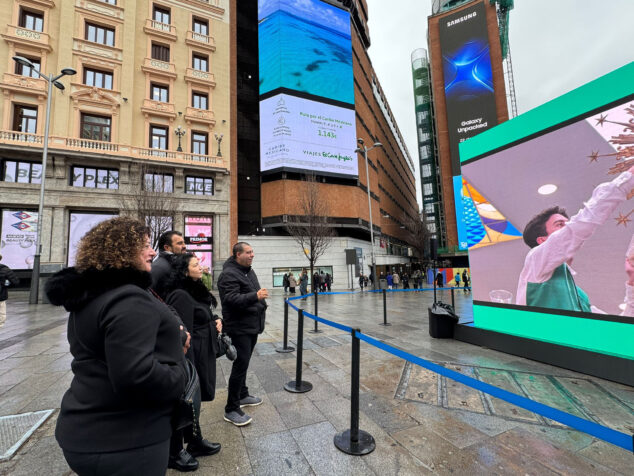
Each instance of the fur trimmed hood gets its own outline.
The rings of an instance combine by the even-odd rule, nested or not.
[[[150,273],[133,268],[108,268],[101,270],[90,268],[80,273],[74,266],[62,270],[52,276],[46,283],[45,292],[50,302],[58,306],[63,305],[68,312],[79,310],[99,295],[111,290],[127,284],[132,284],[144,289],[150,288],[152,280]]]

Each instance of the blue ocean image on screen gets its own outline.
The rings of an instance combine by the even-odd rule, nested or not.
[[[477,97],[483,94],[494,93],[489,45],[484,41],[476,39],[464,43],[457,51],[443,55],[443,67],[445,86],[446,99],[462,100]]]
[[[261,95],[281,87],[354,105],[354,94],[350,24],[348,12],[316,0],[260,0],[259,5],[259,90]]]

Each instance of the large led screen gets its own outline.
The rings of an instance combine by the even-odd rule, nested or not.
[[[299,98],[284,93],[264,100],[260,102],[260,135],[261,171],[279,169],[284,167],[324,172],[333,174],[358,175],[358,162],[354,151],[356,146],[355,114],[354,110],[347,109]]]
[[[475,211],[483,224],[487,224],[487,213],[494,209],[510,224],[508,238],[475,243],[469,248],[474,304],[474,325],[480,328],[634,360],[634,166],[634,62],[627,66],[468,141],[461,145],[463,182],[476,192]]]
[[[459,143],[496,125],[497,120],[490,52],[487,30],[486,13],[484,3],[478,3],[473,6],[442,18],[439,24],[439,33],[442,55],[443,75],[452,168],[452,176],[460,175]]]
[[[356,140],[351,36],[349,12],[319,0],[259,0],[259,81],[260,103],[260,145],[261,171],[270,173],[282,170],[309,171],[346,176],[358,176],[358,159],[355,152]]]
[[[38,221],[38,213],[36,212],[21,210],[8,210],[6,209],[2,211],[2,224],[0,240],[0,253],[3,257],[1,262],[13,269],[32,269],[36,247],[36,240]]]
[[[348,104],[354,104],[354,95],[350,22],[348,12],[318,0],[259,0],[259,90],[261,95],[284,88]]]

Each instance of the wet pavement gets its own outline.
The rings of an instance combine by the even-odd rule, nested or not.
[[[284,392],[283,385],[295,378],[296,353],[277,353],[283,342],[283,295],[277,294],[270,299],[266,332],[260,337],[248,376],[250,392],[263,397],[264,405],[248,409],[254,423],[241,429],[222,421],[230,364],[225,358],[219,359],[216,401],[203,404],[201,423],[204,437],[223,444],[220,454],[201,458],[198,474],[251,475],[422,474],[632,474],[634,454],[442,377],[362,342],[360,385],[360,427],[376,439],[376,451],[363,457],[344,455],[332,444],[335,434],[350,427],[351,337],[346,332],[319,324],[320,333],[312,334],[313,320],[305,319],[303,379],[313,384],[313,390],[302,395]],[[367,294],[319,296],[319,316],[354,328],[402,350],[518,394],[627,433],[634,433],[634,388],[450,339],[432,339],[427,332],[427,308],[433,300],[433,292],[388,293],[388,326],[383,326],[382,295]],[[8,461],[0,461],[0,475],[71,474],[53,435],[60,401],[72,378],[66,333],[66,312],[49,305],[28,306],[25,294],[13,293],[8,303],[8,322],[0,331],[0,417],[52,409],[53,413]],[[470,311],[470,295],[455,293],[457,311],[468,318]],[[290,310],[290,345],[296,341],[296,313]],[[313,301],[294,301],[312,313]],[[441,297],[450,303],[448,290]]]

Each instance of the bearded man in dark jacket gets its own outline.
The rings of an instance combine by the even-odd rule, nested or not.
[[[246,379],[249,362],[259,334],[263,332],[265,324],[265,314],[267,306],[265,299],[269,296],[267,289],[260,287],[257,277],[251,266],[254,256],[253,249],[247,242],[238,242],[233,247],[233,255],[225,262],[217,284],[221,300],[225,332],[230,336],[237,352],[237,358],[233,364],[228,386],[228,395],[224,419],[239,427],[251,423],[252,418],[240,409],[246,406],[256,406],[262,403],[262,398],[249,395]]]

